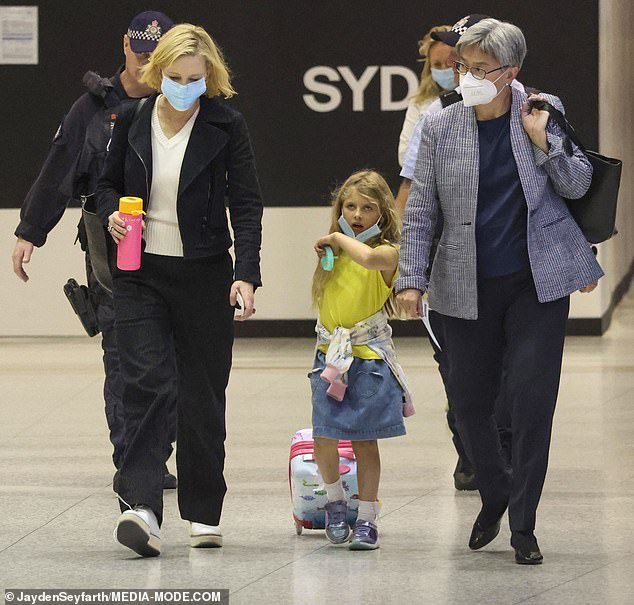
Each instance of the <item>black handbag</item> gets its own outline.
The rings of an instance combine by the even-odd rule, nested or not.
[[[588,242],[595,244],[608,240],[617,233],[615,225],[622,164],[621,160],[604,156],[596,152],[585,149],[575,132],[572,126],[560,111],[545,101],[529,101],[532,107],[548,111],[551,117],[559,126],[566,136],[564,140],[564,149],[567,155],[571,156],[573,152],[571,141],[581,149],[593,166],[593,174],[591,184],[584,196],[578,199],[566,199],[567,206],[572,216],[579,226]]]

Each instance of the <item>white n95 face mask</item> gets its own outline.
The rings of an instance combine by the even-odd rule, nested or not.
[[[354,231],[342,214],[338,220],[338,223],[343,233],[348,236],[361,242],[364,242],[372,238],[381,234],[381,229],[379,228],[378,221],[373,225],[364,231],[356,235]]]
[[[461,93],[463,97],[464,106],[469,107],[488,104],[496,98],[504,89],[504,87],[498,91],[495,83],[504,75],[504,71],[494,82],[486,79],[477,80],[470,72],[465,75],[460,74],[460,81]]]

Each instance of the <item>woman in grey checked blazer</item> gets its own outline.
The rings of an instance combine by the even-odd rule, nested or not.
[[[482,548],[497,536],[503,514],[508,507],[516,563],[539,564],[543,559],[534,534],[536,512],[546,474],[553,416],[558,392],[570,294],[576,290],[589,293],[603,274],[590,247],[571,216],[562,197],[577,199],[587,192],[593,169],[579,148],[570,157],[564,151],[562,131],[548,120],[548,112],[531,109],[527,95],[511,87],[526,54],[525,38],[517,26],[487,18],[467,29],[456,47],[460,59],[457,64],[464,100],[425,120],[416,168],[404,218],[399,278],[396,283],[400,302],[412,317],[418,316],[422,292],[428,291],[430,307],[442,315],[449,368],[449,384],[460,435],[475,466],[482,504],[469,540],[471,550]],[[512,469],[505,465],[493,416],[495,398],[500,388],[502,368],[512,417]],[[439,212],[445,223],[428,285],[424,274]],[[559,98],[543,94],[543,98],[563,111]]]

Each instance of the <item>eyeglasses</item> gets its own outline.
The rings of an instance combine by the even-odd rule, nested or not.
[[[453,64],[457,72],[461,75],[466,75],[470,72],[476,80],[484,80],[487,75],[494,72],[505,69],[509,67],[508,65],[504,65],[494,69],[487,71],[481,68],[475,67],[469,67],[463,63],[458,61],[454,61]]]

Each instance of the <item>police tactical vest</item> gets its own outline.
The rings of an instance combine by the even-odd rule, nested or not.
[[[82,81],[92,95],[99,98],[103,107],[96,112],[87,127],[83,147],[77,165],[75,177],[75,193],[78,198],[92,195],[95,191],[99,177],[101,173],[115,124],[118,116],[125,107],[138,101],[138,99],[120,99],[114,88],[114,79],[102,78],[94,72],[87,72]]]
[[[73,182],[74,197],[80,200],[84,209],[93,214],[96,212],[94,194],[101,174],[116,121],[118,116],[125,107],[138,101],[138,99],[128,98],[122,100],[117,94],[114,87],[114,78],[109,79],[100,77],[96,72],[89,71],[84,76],[82,81],[92,95],[98,98],[102,106],[96,112],[87,126],[83,146],[76,167]],[[82,211],[82,218],[79,220],[77,238],[83,251],[88,252],[88,235],[86,231],[85,215]],[[110,237],[106,236],[106,248],[111,248]],[[94,262],[98,262],[97,255],[93,249]],[[112,257],[112,250],[108,251],[107,257]],[[107,258],[106,263],[111,264],[112,258]]]

